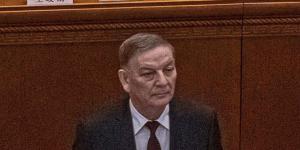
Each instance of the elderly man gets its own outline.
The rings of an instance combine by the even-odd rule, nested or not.
[[[173,98],[177,75],[175,63],[175,52],[172,45],[158,35],[145,33],[139,33],[130,37],[121,44],[119,51],[119,58],[121,67],[118,71],[119,78],[123,88],[128,93],[129,98],[125,100],[123,105],[113,107],[90,118],[78,125],[76,139],[73,146],[73,150],[221,150],[220,133],[216,114],[209,107],[200,105],[194,105],[184,101]]]

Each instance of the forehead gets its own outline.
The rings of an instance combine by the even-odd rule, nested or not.
[[[138,53],[129,60],[129,65],[132,66],[138,65],[138,67],[154,67],[162,65],[165,65],[169,63],[174,62],[175,58],[174,60],[173,52],[169,47],[165,46],[160,46],[143,52]]]

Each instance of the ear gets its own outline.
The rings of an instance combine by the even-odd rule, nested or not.
[[[118,72],[118,76],[121,83],[123,87],[124,91],[126,91],[128,94],[130,91],[129,80],[128,73],[127,71],[123,69],[119,69]]]

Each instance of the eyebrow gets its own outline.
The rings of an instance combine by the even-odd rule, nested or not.
[[[140,72],[145,71],[153,71],[155,69],[144,67],[143,67],[139,69]]]
[[[156,70],[150,67],[152,66],[147,67],[149,66],[147,66],[139,68],[139,71],[150,70]],[[165,67],[170,65],[174,65],[175,63],[175,61],[174,60],[170,60],[170,62],[169,62],[165,65],[163,66]]]

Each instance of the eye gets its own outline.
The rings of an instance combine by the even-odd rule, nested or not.
[[[152,80],[154,78],[154,74],[156,73],[153,72],[144,72],[146,73],[142,73],[141,76],[146,79],[148,80]]]
[[[173,71],[174,69],[174,67],[172,66],[170,66],[165,69],[168,71]]]
[[[172,73],[174,69],[174,66],[169,66],[163,70],[165,71],[163,72],[168,73]]]

